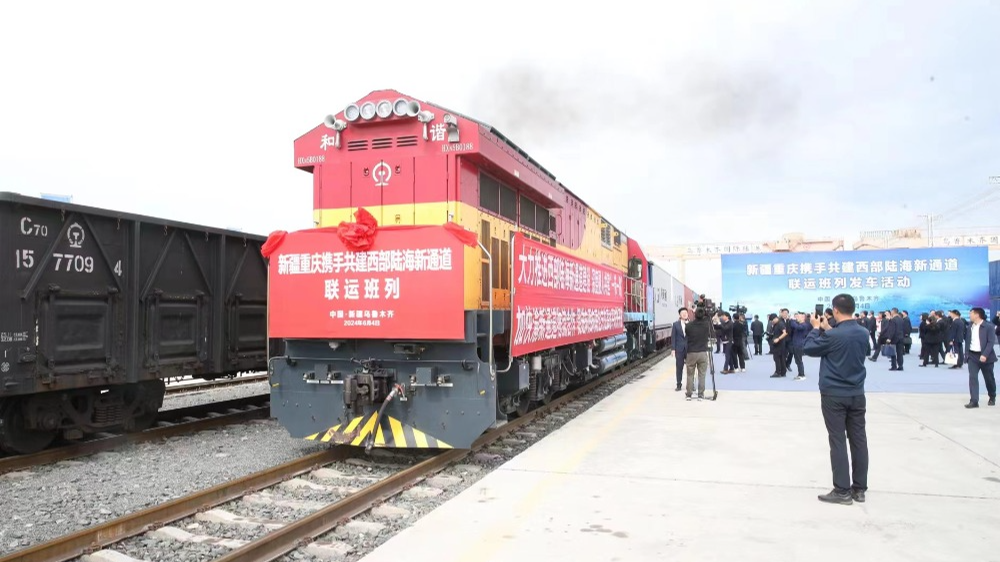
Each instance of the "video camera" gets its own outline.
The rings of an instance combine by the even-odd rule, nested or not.
[[[744,306],[738,304],[729,306],[729,311],[738,314],[747,314],[748,309]]]
[[[714,316],[717,312],[717,308],[715,304],[711,299],[707,299],[704,294],[701,294],[695,302],[695,314],[696,318],[702,318]]]

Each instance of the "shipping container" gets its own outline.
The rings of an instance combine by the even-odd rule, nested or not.
[[[0,383],[0,447],[18,452],[40,448],[59,435],[70,439],[114,427],[138,429],[151,423],[162,404],[165,378],[187,376],[211,378],[267,369],[267,268],[259,250],[265,237],[0,192]]]
[[[651,282],[654,294],[654,328],[658,330],[671,327],[673,323],[679,318],[678,310],[682,304],[683,295],[678,295],[676,289],[680,286],[670,274],[656,264],[650,264],[651,276]]]

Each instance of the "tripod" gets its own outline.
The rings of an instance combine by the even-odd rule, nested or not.
[[[709,338],[709,350],[708,354],[709,370],[711,378],[713,396],[710,400],[715,401],[719,395],[716,387],[715,376],[714,354],[712,351],[716,342],[716,338],[711,336]]]

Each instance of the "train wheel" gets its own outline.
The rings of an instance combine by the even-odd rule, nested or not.
[[[527,395],[522,395],[517,407],[516,411],[517,417],[523,417],[530,411],[531,407],[531,402],[527,399]]]
[[[145,412],[134,417],[128,431],[133,432],[143,431],[151,427],[156,420],[158,412],[153,411],[151,412]]]
[[[538,404],[543,405],[547,405],[551,401],[554,396],[555,392],[549,387],[543,395],[539,397]]]
[[[153,425],[157,418],[159,409],[162,405],[166,385],[161,381],[148,381],[125,390],[125,399],[127,404],[137,404],[138,407],[130,420],[125,420],[125,430],[131,432],[144,431]]]
[[[30,429],[26,427],[22,407],[23,403],[19,400],[13,400],[6,403],[0,410],[0,448],[7,452],[17,454],[30,454],[43,450],[51,444],[56,436],[56,432],[43,430]]]

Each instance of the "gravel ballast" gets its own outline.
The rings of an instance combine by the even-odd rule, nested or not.
[[[325,445],[292,438],[275,420],[256,420],[247,423],[170,438],[166,440],[125,446],[112,451],[0,476],[0,554],[4,554],[112,519],[289,461],[311,452],[322,450]]]
[[[188,392],[165,396],[161,412],[169,410],[184,408],[209,403],[232,400],[269,393],[268,381],[264,380],[256,382]]]
[[[275,420],[260,420],[155,442],[134,445],[76,460],[0,476],[0,555],[91,526],[327,448],[326,444],[294,439]],[[411,450],[397,452],[376,450],[370,459],[347,459],[244,498],[218,505],[214,510],[173,522],[168,526],[104,547],[141,560],[209,561],[267,533],[276,525],[293,521],[427,457],[427,451]],[[408,526],[622,386],[640,378],[659,361],[632,366],[626,372],[575,401],[537,419],[412,488],[281,558],[290,561],[356,561]],[[238,388],[215,389],[212,401],[231,399]]]
[[[278,526],[292,522],[335,502],[376,480],[384,478],[427,457],[425,452],[414,450],[392,452],[375,449],[370,459],[356,458],[331,464],[255,494],[216,506],[213,510],[180,520],[154,532],[130,538],[107,548],[140,560],[212,560],[265,535]],[[482,450],[468,456],[458,464],[452,465],[394,497],[280,558],[285,561],[356,561],[422,517],[475,483],[498,467],[621,387],[643,377],[655,361],[633,366],[619,377],[555,411],[541,416]]]

